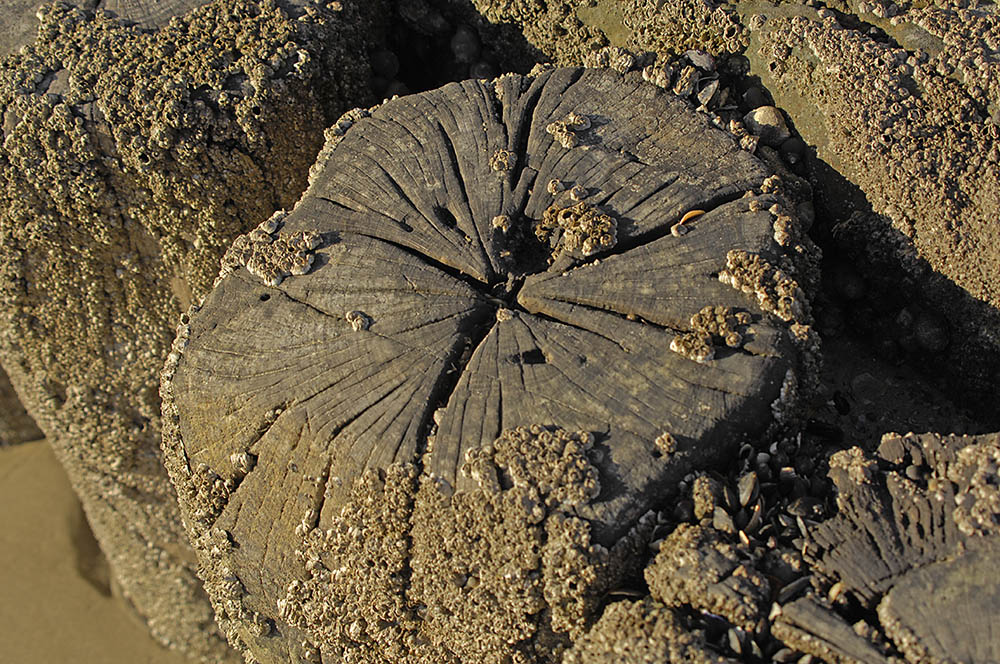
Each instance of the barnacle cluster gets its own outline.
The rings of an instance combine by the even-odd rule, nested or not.
[[[367,330],[370,326],[372,322],[371,318],[362,311],[353,310],[345,313],[345,318],[355,332]]]
[[[700,664],[723,664],[736,661],[718,654],[706,644],[705,633],[689,625],[682,612],[667,607],[649,596],[637,601],[619,601],[607,607],[594,627],[565,654],[562,664],[645,664],[649,662],[688,662]]]
[[[561,120],[553,121],[546,126],[546,131],[565,148],[573,148],[579,144],[579,138],[575,132],[584,131],[591,127],[591,121],[588,116],[575,112],[570,112]]]
[[[761,308],[766,311],[773,313],[786,322],[803,320],[805,313],[805,295],[796,281],[782,270],[775,267],[760,255],[741,250],[732,250],[727,253],[727,267],[719,273],[718,280],[756,298]]]
[[[715,344],[716,340],[732,348],[739,348],[744,340],[737,328],[748,325],[751,321],[750,313],[746,312],[734,312],[732,308],[719,306],[706,306],[690,318],[691,331],[675,336],[670,345],[670,350],[699,363],[706,363],[715,357]]]
[[[953,517],[958,528],[966,535],[1000,535],[1000,440],[967,446],[958,451],[954,462],[944,465],[935,473],[938,485],[943,485],[945,481],[952,482],[958,489],[954,498],[955,507]]]
[[[278,212],[249,233],[238,237],[224,257],[222,263],[223,273],[229,272],[237,267],[242,266],[269,286],[278,286],[286,276],[307,274],[316,256],[311,252],[320,244],[321,236],[316,232],[303,231],[287,234],[276,233],[284,213]]]
[[[557,252],[581,252],[585,257],[614,247],[617,241],[617,221],[612,217],[593,205],[581,201],[569,207],[561,207],[555,202],[543,212],[543,217],[535,226],[536,237],[542,242],[549,242],[555,233],[557,240]]]
[[[492,155],[489,162],[490,168],[495,172],[502,174],[513,169],[517,160],[516,154],[510,150],[502,149],[498,149]]]
[[[425,475],[418,478],[414,466],[397,464],[384,471],[369,471],[356,481],[349,500],[330,523],[300,529],[302,540],[296,555],[305,567],[305,580],[291,580],[279,605],[280,617],[303,631],[318,648],[345,661],[480,661],[500,663],[512,656],[551,657],[561,651],[570,636],[580,635],[596,608],[602,593],[630,567],[625,563],[644,542],[651,526],[647,518],[610,549],[591,542],[590,523],[571,514],[574,507],[594,499],[600,490],[597,472],[589,459],[594,438],[590,433],[534,425],[504,431],[493,443],[468,451],[462,473],[475,481],[475,488],[454,491],[441,480]]]

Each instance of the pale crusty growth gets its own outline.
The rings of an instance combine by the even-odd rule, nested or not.
[[[717,654],[705,644],[704,634],[685,625],[685,619],[676,611],[647,596],[639,601],[623,601],[612,604],[605,609],[600,619],[563,657],[562,664],[660,664],[667,662],[678,664],[723,664],[736,661]]]
[[[419,633],[420,614],[433,608],[420,609],[409,599],[411,543],[410,535],[414,496],[417,482],[417,468],[412,465],[396,464],[384,472],[370,471],[356,481],[351,491],[351,498],[329,524],[303,527],[300,547],[296,552],[305,573],[304,579],[289,582],[284,598],[278,601],[279,616],[304,632],[325,659],[347,663],[368,662],[458,662],[447,650],[428,643]]]
[[[715,344],[720,343],[731,348],[739,348],[744,340],[737,328],[746,326],[752,321],[749,312],[736,312],[730,307],[714,306],[706,306],[690,318],[691,331],[677,336],[671,341],[670,350],[702,364],[713,359],[715,355]]]
[[[861,448],[853,447],[839,452],[831,456],[829,463],[831,476],[836,477],[838,473],[846,473],[851,482],[859,485],[871,483],[878,469],[878,465],[876,461],[866,456]]]
[[[348,501],[330,524],[303,522],[301,545],[296,554],[304,569],[304,579],[290,582],[279,604],[279,617],[305,632],[322,655],[346,662],[508,662],[512,656],[540,662],[554,661],[570,638],[581,634],[607,588],[634,567],[630,562],[647,541],[652,523],[648,518],[610,550],[590,542],[589,523],[571,514],[572,509],[597,496],[600,484],[587,456],[593,441],[591,434],[534,426],[505,431],[492,446],[471,450],[463,471],[476,479],[479,489],[454,492],[428,476],[417,479],[415,466],[394,465],[384,472],[369,471],[355,483]],[[219,615],[241,616],[231,573],[221,562],[210,576]],[[229,637],[239,636],[238,622],[226,623]]]
[[[474,478],[480,488],[448,495],[435,480],[423,479],[414,515],[411,599],[427,609],[423,614],[425,633],[432,642],[448,648],[462,661],[481,661],[500,664],[519,653],[529,661],[556,661],[563,646],[582,632],[604,592],[630,568],[629,563],[649,535],[647,520],[609,550],[591,541],[590,524],[573,515],[573,509],[595,498],[600,490],[596,470],[587,458],[594,438],[588,433],[535,426],[507,430],[491,445],[470,451],[463,472]]]
[[[285,213],[281,210],[249,233],[238,237],[223,258],[220,279],[233,270],[244,266],[248,272],[261,279],[265,285],[273,287],[279,285],[284,278],[291,275],[302,275],[307,273],[314,260],[312,250],[319,246],[321,238],[316,232],[300,231],[289,234],[279,234],[278,230]]]
[[[630,29],[629,40],[626,45],[632,48],[654,51],[658,53],[682,53],[690,49],[706,50],[711,53],[735,53],[744,50],[748,42],[749,30],[744,26],[734,8],[726,3],[711,3],[700,0],[675,0],[671,2],[657,2],[653,0],[626,0],[620,4],[624,25]]]
[[[517,161],[517,155],[511,150],[501,149],[494,152],[490,159],[490,168],[497,173],[502,174],[513,169]]]
[[[579,3],[563,0],[541,3],[530,0],[473,0],[473,4],[481,15],[493,24],[513,23],[519,27],[530,44],[540,49],[560,64],[567,65],[581,65],[584,61],[584,55],[594,47],[598,48],[606,43],[599,29],[588,28],[577,16],[575,9]],[[566,39],[567,34],[572,34],[574,39]]]
[[[229,242],[280,207],[291,207],[302,189],[327,119],[364,99],[367,79],[360,13],[346,4],[343,11],[249,0],[216,0],[153,30],[115,20],[111,15],[52,3],[41,8],[37,40],[0,62],[0,111],[3,115],[0,186],[0,360],[68,472],[120,588],[160,641],[215,662],[233,655],[213,627],[213,614],[198,578],[160,452],[159,370],[168,352],[178,314],[209,290]],[[220,499],[205,495],[206,505]]]
[[[715,351],[710,334],[700,331],[693,331],[678,335],[671,340],[670,350],[698,363],[705,363],[713,359],[715,355]]]
[[[761,309],[773,313],[785,321],[800,321],[805,318],[807,305],[805,295],[795,280],[790,277],[785,271],[772,265],[764,258],[759,255],[740,250],[731,250],[727,255],[727,268],[719,273],[719,280],[743,292],[756,297]]]
[[[946,479],[956,484],[958,488],[955,497],[956,507],[953,516],[960,530],[967,535],[993,535],[1000,534],[1000,444],[993,442],[966,446],[958,452],[956,461],[943,472],[937,473],[941,480]]]
[[[674,0],[670,2],[643,0],[577,2],[568,0],[541,2],[498,0],[473,0],[473,4],[485,18],[494,23],[512,23],[518,26],[527,40],[559,65],[581,65],[611,67],[624,73],[633,65],[632,57],[621,49],[608,48],[608,44],[644,51],[681,53],[692,48],[706,49],[714,53],[742,51],[747,46],[748,32],[731,7],[697,0]]]
[[[591,121],[589,117],[575,112],[571,112],[561,120],[557,120],[546,125],[546,132],[550,135],[565,148],[573,148],[579,144],[580,139],[576,133],[578,131],[585,131],[591,127]],[[553,191],[549,193],[557,193]]]
[[[691,485],[691,496],[695,517],[699,519],[711,518],[717,506],[720,502],[722,487],[718,481],[706,474],[698,474]]]
[[[1000,42],[1000,17],[993,6],[981,4],[857,2],[851,3],[862,21],[876,23],[888,36],[882,39],[866,30],[843,29],[832,14],[821,19],[809,11],[793,17],[772,16],[754,31],[746,55],[779,106],[787,112],[805,141],[816,147],[816,156],[858,187],[854,195],[834,177],[815,178],[818,195],[825,200],[837,240],[869,266],[868,275],[891,290],[905,279],[907,297],[949,319],[950,340],[928,354],[932,370],[966,388],[968,396],[992,415],[990,398],[1000,372],[1000,254],[993,239],[1000,204],[1000,190],[994,186],[1000,176],[1000,129],[996,112],[1000,87],[995,60],[984,54]],[[873,9],[896,4],[899,16],[878,18]]]
[[[657,448],[662,454],[667,455],[673,454],[677,449],[677,442],[674,436],[668,432],[664,432],[655,439],[654,443],[656,444]]]
[[[556,244],[552,254],[556,257],[560,252],[578,253],[587,256],[613,248],[617,241],[617,221],[611,216],[603,212],[595,206],[581,201],[569,207],[561,207],[555,203],[545,210],[541,220],[536,224],[535,234],[541,242],[548,242],[554,237]]]
[[[644,572],[652,597],[670,607],[689,606],[719,615],[745,630],[752,631],[760,618],[770,596],[770,586],[766,578],[754,569],[754,560],[742,560],[740,551],[724,540],[722,534],[711,528],[682,523],[662,542],[656,558]]]

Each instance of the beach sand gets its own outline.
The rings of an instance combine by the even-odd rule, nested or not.
[[[126,601],[111,591],[107,567],[66,476],[45,440],[0,448],[0,566],[0,642],[0,664],[42,664],[74,661],[84,664],[191,664],[189,660],[160,646],[128,607]]]

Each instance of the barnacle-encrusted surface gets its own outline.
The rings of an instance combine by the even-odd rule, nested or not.
[[[369,2],[363,11],[346,5],[340,14],[323,7],[244,0],[218,0],[166,21],[183,3],[101,3],[143,23],[134,26],[101,11],[85,11],[66,4],[46,4],[41,11],[37,40],[0,61],[0,131],[0,356],[15,386],[67,469],[121,590],[161,641],[215,661],[232,654],[215,630],[161,457],[158,375],[169,349],[178,314],[208,290],[218,271],[219,259],[234,237],[282,206],[291,206],[306,183],[305,174],[321,143],[322,128],[367,88],[362,34],[367,32],[361,17],[378,6]]]
[[[838,453],[831,461],[831,475],[837,487],[838,516],[809,529],[807,553],[822,576],[877,612],[879,629],[911,662],[994,661],[1000,656],[1000,640],[991,625],[1000,605],[1000,585],[992,568],[1000,551],[1000,515],[999,435],[961,436],[886,434],[874,459],[855,449]],[[829,633],[827,647],[847,653],[852,648]],[[796,619],[798,633],[809,631],[810,620]],[[830,618],[816,618],[816,625],[833,624]],[[812,650],[816,655],[825,656],[823,650]]]
[[[731,307],[705,306],[690,319],[691,331],[677,336],[670,342],[670,350],[701,363],[711,360],[715,355],[715,344],[719,343],[731,348],[739,348],[744,340],[739,330],[749,324],[752,320],[748,311],[734,312]]]
[[[619,601],[607,607],[595,625],[563,657],[562,664],[657,664],[663,662],[679,664],[724,664],[736,661],[720,655],[705,645],[703,634],[687,625],[683,616],[653,599],[647,597],[638,601]]]
[[[238,237],[222,259],[222,275],[243,266],[247,271],[260,279],[266,286],[277,286],[286,276],[307,274],[316,256],[311,252],[322,242],[319,234],[309,231],[300,231],[289,234],[282,234],[278,232],[284,213],[280,211],[249,233]],[[349,316],[348,320],[354,324],[358,316]]]
[[[808,11],[799,16],[771,16],[752,32],[747,53],[753,69],[827,167],[817,169],[814,186],[839,242],[867,264],[867,275],[886,290],[898,293],[900,281],[907,285],[903,297],[947,317],[948,336],[920,361],[958,385],[992,417],[995,411],[991,399],[1000,369],[1000,252],[993,237],[1000,208],[1000,190],[994,185],[1000,177],[1000,129],[996,112],[1000,87],[997,63],[989,53],[1000,43],[1000,17],[995,6],[984,3],[892,3],[879,1],[848,3],[858,16],[827,13],[823,19]],[[890,20],[883,10],[890,5],[899,13]],[[891,321],[892,311],[880,315]]]
[[[713,79],[736,71],[754,76],[795,128],[794,159],[817,193],[817,207],[836,233],[837,247],[847,248],[890,299],[902,298],[947,319],[948,336],[928,353],[917,350],[920,364],[964,393],[987,419],[995,416],[989,395],[1000,376],[1000,253],[992,239],[1000,201],[996,182],[1000,175],[1000,68],[994,56],[1000,46],[1000,13],[994,3],[982,1],[895,2],[880,0],[827,3],[682,0],[615,0],[524,2],[472,0],[489,21],[519,25],[525,38],[561,66],[607,66],[622,71],[640,67],[649,81],[717,111],[747,150],[778,156],[757,134],[748,133],[740,117],[770,102],[755,85],[755,101],[737,98],[744,93]],[[890,322],[899,309],[875,312],[881,326]],[[698,63],[685,56],[689,49],[699,49]],[[787,233],[776,227],[777,238]]]
[[[231,563],[215,562],[199,544],[206,578],[221,579],[236,618],[226,626],[232,640],[263,662],[278,662],[303,645],[355,661],[502,661],[512,655],[546,662],[586,628],[609,583],[643,555],[644,516],[683,475],[730,452],[739,436],[760,434],[798,353],[792,327],[719,278],[729,252],[739,249],[781,264],[786,251],[772,236],[777,194],[763,165],[702,118],[640,77],[603,70],[554,69],[530,79],[510,74],[491,82],[468,81],[394,100],[338,126],[304,197],[281,221],[280,234],[315,232],[321,236],[309,272],[270,286],[235,264],[182,326],[163,379],[167,461],[196,543],[210,528],[224,529],[235,544]],[[538,224],[552,207],[616,221],[618,242],[555,252],[537,236]],[[718,334],[736,320],[743,343],[720,346],[706,365],[669,352],[670,339],[692,329],[692,320]],[[418,469],[402,507],[385,516],[379,491],[364,505],[352,487],[400,464]],[[569,122],[584,138],[568,149],[545,129],[555,121]],[[690,210],[704,210],[683,239],[670,235],[669,227]],[[367,583],[372,594],[364,609],[349,589]],[[258,615],[275,622],[267,636],[255,636]],[[256,459],[247,473],[234,467],[233,456]],[[712,321],[695,317],[711,304]]]
[[[722,616],[735,625],[749,631],[754,629],[770,595],[770,584],[754,567],[755,562],[749,558],[743,559],[737,549],[723,539],[717,530],[682,523],[661,544],[657,556],[644,573],[652,596],[666,605],[674,607],[688,606]]]

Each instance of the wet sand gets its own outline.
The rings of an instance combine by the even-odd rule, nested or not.
[[[0,582],[0,642],[0,664],[34,664],[64,662],[87,664],[191,664],[189,660],[160,646],[127,607],[124,600],[110,592],[107,567],[88,528],[79,504],[62,469],[44,440],[0,449]]]

